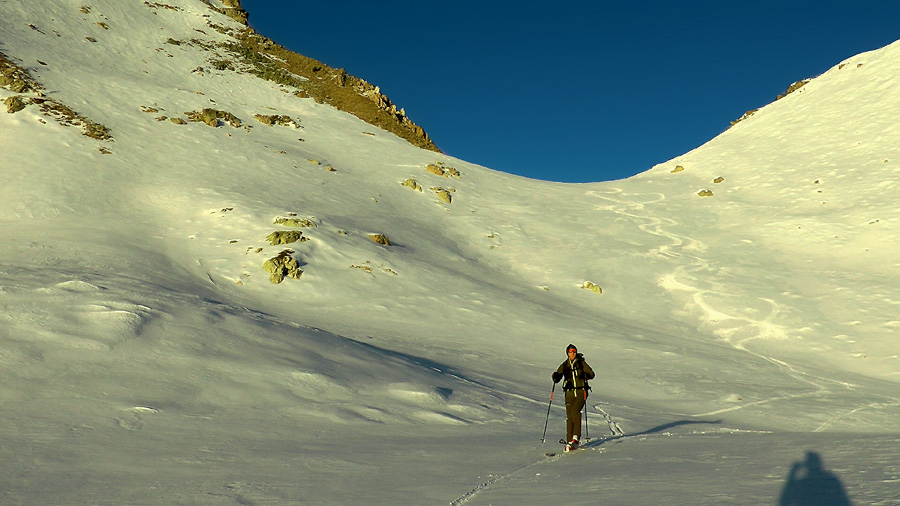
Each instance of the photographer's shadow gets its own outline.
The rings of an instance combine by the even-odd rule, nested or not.
[[[809,451],[806,455],[806,460],[802,462],[797,462],[793,465],[779,499],[779,506],[851,506],[852,504],[845,491],[839,479],[832,473],[824,469],[821,457],[818,453]]]

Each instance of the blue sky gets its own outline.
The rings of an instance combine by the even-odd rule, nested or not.
[[[469,0],[441,3],[402,1],[285,2],[269,0],[241,0],[250,15],[250,24],[260,33],[293,50],[380,86],[382,91],[415,122],[424,128],[444,153],[494,169],[537,179],[567,182],[603,181],[628,177],[699,146],[725,130],[731,121],[770,102],[793,82],[820,74],[849,56],[884,46],[900,38],[900,2],[883,0],[831,1],[732,1],[556,2]]]

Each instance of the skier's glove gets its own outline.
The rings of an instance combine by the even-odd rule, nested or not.
[[[554,383],[554,384],[559,382],[563,377],[563,374],[558,372],[559,371],[555,371],[552,375],[552,379]]]

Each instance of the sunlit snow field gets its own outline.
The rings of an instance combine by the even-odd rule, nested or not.
[[[240,27],[199,0],[166,0],[165,4],[100,0],[91,3],[0,0],[0,51],[43,86],[43,94],[108,127],[115,140],[94,140],[42,113],[37,104],[0,117],[0,498],[2,504],[373,504],[514,505],[777,504],[792,493],[796,504],[896,505],[900,500],[900,217],[899,45],[852,57],[695,150],[627,180],[571,185],[523,179],[419,148],[343,112],[246,73],[214,70],[215,44],[229,38],[209,25]],[[551,377],[571,341],[597,373],[588,407],[589,444],[571,455],[557,454],[566,418],[559,391],[550,405]],[[266,235],[285,228],[274,220],[294,216],[311,220],[303,242],[271,246]],[[303,274],[274,285],[262,264],[289,248]],[[209,107],[233,113],[243,126],[163,121]],[[297,119],[301,128],[263,125],[255,114],[283,114]],[[437,162],[459,170],[459,178],[426,171]],[[42,98],[33,91],[19,93],[0,87],[0,97]],[[840,493],[824,496],[829,476],[837,479]],[[391,246],[370,241],[369,234],[385,234]],[[540,441],[549,406],[548,442]],[[444,202],[433,188],[447,190],[453,201]],[[802,464],[795,481],[787,479],[795,463]],[[424,191],[402,185],[412,177]]]

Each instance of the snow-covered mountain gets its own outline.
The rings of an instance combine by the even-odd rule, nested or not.
[[[543,182],[507,175],[423,148],[337,108],[349,100],[321,91],[319,77],[292,74],[247,44],[243,25],[222,13],[236,2],[0,1],[0,127],[0,462],[0,503],[19,504],[773,504],[789,489],[811,504],[846,504],[823,496],[826,480],[815,468],[818,455],[854,504],[899,504],[900,396],[900,214],[899,44],[853,57],[744,119],[706,145],[627,180],[580,185]],[[540,444],[555,369],[572,341],[598,373],[587,413],[592,444],[572,456],[545,458],[556,443]],[[338,81],[419,131],[373,87],[340,77]],[[555,442],[565,427],[559,394],[550,407],[548,439]],[[806,460],[808,489],[786,480],[794,462]]]

